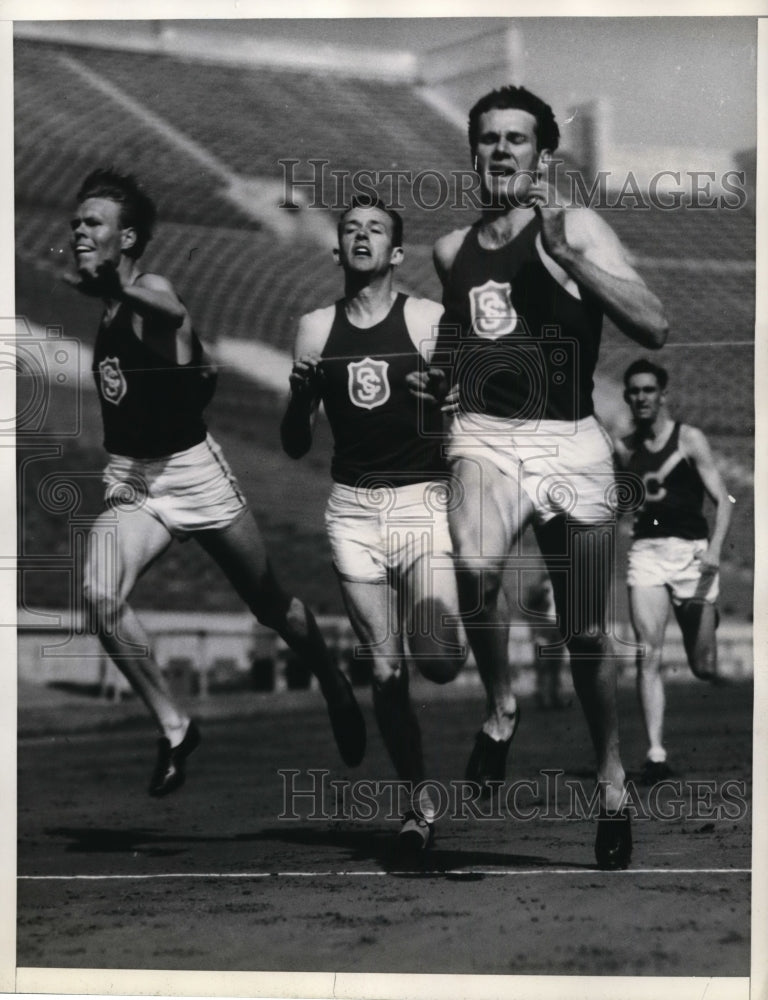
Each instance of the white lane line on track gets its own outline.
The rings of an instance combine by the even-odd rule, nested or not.
[[[724,869],[695,869],[641,868],[607,873],[597,869],[566,868],[562,869],[501,870],[463,869],[454,870],[394,871],[371,870],[339,871],[328,870],[307,872],[297,871],[238,873],[166,873],[144,874],[80,875],[18,875],[18,881],[72,881],[189,879],[246,879],[284,877],[292,878],[313,877],[371,877],[408,875],[435,876],[443,875],[468,876],[478,875],[489,876],[552,875],[597,875],[601,874],[620,875],[668,874],[681,875],[718,875],[751,874],[751,868]]]

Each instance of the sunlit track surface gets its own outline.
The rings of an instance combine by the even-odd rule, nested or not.
[[[636,821],[634,862],[628,872],[604,873],[593,867],[594,822],[551,818],[554,799],[542,795],[537,819],[442,819],[429,859],[413,871],[396,865],[390,848],[398,824],[385,813],[370,820],[308,818],[314,805],[295,799],[298,821],[278,818],[285,807],[279,769],[328,770],[328,780],[384,780],[392,777],[365,696],[370,753],[354,772],[338,764],[322,705],[252,718],[204,723],[204,743],[190,760],[187,786],[169,799],[154,801],[144,794],[155,749],[150,726],[130,732],[82,734],[21,741],[19,755],[18,965],[27,966],[548,974],[746,975],[749,967],[750,812],[741,820],[690,818]],[[668,729],[672,763],[685,788],[742,780],[750,796],[751,690],[746,684],[717,690],[697,685],[668,685]],[[566,779],[591,791],[590,754],[583,719],[576,705],[558,713],[540,713],[530,704],[514,746],[509,781],[540,780],[543,770],[563,768]],[[464,699],[426,701],[417,697],[430,774],[445,784],[461,773],[483,707],[477,693]],[[620,690],[623,752],[631,778],[644,748],[632,690]],[[641,806],[648,803],[648,790],[639,788]]]

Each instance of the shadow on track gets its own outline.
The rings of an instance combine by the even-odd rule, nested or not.
[[[188,842],[206,842],[210,840],[230,838],[184,837],[165,835],[151,828],[123,828],[119,829],[97,828],[78,828],[62,827],[45,829],[45,835],[51,837],[63,837],[70,841],[64,850],[68,853],[123,853],[138,854],[149,857],[166,857],[177,856],[187,852],[183,847],[162,847],[153,845],[170,844],[178,844]]]
[[[66,853],[85,854],[127,854],[152,858],[175,857],[189,853],[189,846],[219,843],[280,843],[319,849],[327,848],[346,851],[345,863],[374,863],[389,873],[405,874],[409,872],[440,875],[474,871],[479,868],[562,868],[587,869],[594,866],[533,855],[487,851],[432,848],[423,856],[407,864],[396,850],[396,839],[391,829],[301,828],[270,827],[251,833],[242,833],[229,836],[208,836],[172,835],[147,827],[127,829],[57,827],[45,829],[46,836],[66,838],[69,842],[64,849]]]
[[[389,872],[403,872],[403,859],[397,855],[393,830],[341,829],[318,829],[303,827],[299,828],[267,828],[256,834],[242,837],[251,841],[270,841],[319,848],[341,848],[347,852],[349,862],[373,861]],[[414,872],[441,874],[480,867],[513,868],[539,868],[562,867],[589,869],[594,866],[553,860],[542,856],[483,851],[431,848],[413,867]]]

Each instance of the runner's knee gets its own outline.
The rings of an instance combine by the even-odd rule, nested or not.
[[[593,659],[605,656],[610,651],[610,644],[608,638],[600,632],[599,634],[582,634],[569,637],[566,642],[572,662],[576,666],[580,659]]]
[[[397,684],[402,676],[403,665],[400,656],[394,655],[376,655],[372,662],[372,682],[374,694],[383,693]]]
[[[689,659],[690,666],[692,671],[697,678],[704,680],[711,680],[717,677],[717,651],[714,643],[703,648],[698,648],[691,652]]]
[[[702,680],[712,680],[717,678],[717,665],[715,656],[706,655],[694,658],[691,663],[691,669],[695,676]]]
[[[275,631],[280,631],[287,625],[293,630],[299,629],[306,626],[307,618],[306,609],[300,601],[288,597],[281,592],[264,588],[260,594],[248,604],[250,609],[260,624]]]
[[[111,622],[116,618],[123,603],[121,599],[116,581],[112,581],[88,574],[83,582],[82,591],[85,606],[92,620],[99,622]]]
[[[454,563],[459,587],[466,599],[467,594],[475,595],[482,605],[486,606],[496,600],[501,589],[502,579],[502,571],[496,567],[479,566],[472,560],[459,554],[454,556]]]
[[[636,659],[638,671],[642,673],[655,673],[660,672],[663,646],[661,641],[647,640],[638,640],[638,649]]]

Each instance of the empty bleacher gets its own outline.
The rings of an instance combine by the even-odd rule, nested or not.
[[[330,168],[351,174],[361,170],[435,170],[446,176],[469,165],[462,134],[428,107],[409,85],[284,69],[203,64],[167,55],[17,40],[15,48],[17,237],[18,255],[24,262],[59,267],[67,249],[66,210],[80,180],[96,163],[111,162],[133,169],[144,179],[160,205],[162,225],[146,259],[180,284],[205,335],[256,338],[284,348],[290,343],[298,314],[338,294],[337,275],[326,252],[298,240],[280,245],[221,195],[222,182],[133,115],[119,110],[70,68],[67,61],[76,61],[210,152],[235,175],[281,180],[280,158],[300,159],[296,174],[305,176],[308,159],[327,160]],[[638,260],[638,267],[665,304],[671,319],[670,345],[688,366],[692,358],[674,345],[744,342],[754,338],[754,215],[750,204],[741,209],[611,209],[604,214]],[[428,250],[437,234],[471,221],[472,212],[457,212],[447,204],[434,211],[417,208],[405,183],[399,187],[406,205],[407,265],[402,272],[406,289],[439,296]],[[733,432],[751,427],[748,348],[700,348],[695,354],[702,372],[714,365],[729,387],[729,411],[718,416],[718,429]],[[602,367],[614,377],[631,345],[612,347],[614,339],[607,333]],[[711,412],[709,404],[696,401],[695,385],[691,400],[698,414]],[[336,194],[331,184],[321,193],[329,205]],[[438,190],[425,182],[422,193],[428,201]]]

